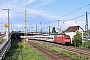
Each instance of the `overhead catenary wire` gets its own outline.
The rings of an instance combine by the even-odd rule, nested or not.
[[[45,23],[42,24],[45,24],[55,21],[53,20],[54,21],[49,21]]]
[[[76,24],[76,19],[78,19],[78,18],[86,16],[85,14],[80,16],[67,20],[63,21],[63,25],[66,21],[74,20],[75,18],[75,22]],[[51,27],[56,26],[54,25],[58,25],[56,23],[52,25],[49,26]],[[90,14],[89,12],[88,14]],[[45,29],[44,27],[43,29]]]
[[[89,5],[89,14],[90,12],[90,3]]]
[[[86,16],[85,14],[80,16],[70,19],[64,21],[64,22],[72,20],[74,20],[74,18],[76,22],[76,19],[81,17]],[[88,14],[90,14],[89,12]]]
[[[85,7],[90,6],[90,4],[88,4],[75,10],[62,16],[60,17],[65,17],[66,16],[79,10]]]
[[[77,11],[88,6],[90,6],[90,4],[88,4],[86,5],[81,7],[73,11],[62,16],[60,17],[63,17],[68,16],[68,15]],[[76,19],[82,17],[86,15],[82,15],[68,20],[63,21],[63,23],[64,25],[64,22],[69,21],[75,19],[75,23],[76,23]],[[43,23],[43,24],[47,24],[47,23]],[[52,25],[50,26],[54,26],[56,25]],[[50,23],[48,22],[53,22],[51,21],[47,22]],[[88,14],[89,14],[89,13],[88,12]]]
[[[84,16],[86,15],[82,15],[77,17],[67,20],[63,21],[65,22],[68,21],[79,18]]]
[[[62,16],[60,17],[64,17],[69,15],[70,14],[74,13],[75,12],[88,6],[90,7],[90,4],[88,4],[75,10]],[[68,21],[73,20],[75,19],[75,23],[76,23],[76,19],[77,19],[81,17],[85,16],[85,14],[74,18],[63,21],[63,25],[64,23],[64,22]],[[48,22],[42,24],[46,24],[51,22],[53,21],[50,21]],[[55,26],[56,24],[52,25],[48,25],[51,26]],[[88,14],[90,14],[89,12]],[[45,28],[44,27],[44,29],[45,29]]]
[[[86,7],[89,6],[90,9],[90,4],[88,4],[75,10],[62,16],[60,17],[63,17],[68,16],[68,15],[73,13],[77,11]],[[76,24],[76,19],[80,18],[81,17],[85,16],[85,14],[74,18],[63,21],[63,25],[66,21],[74,20],[75,18],[75,22]],[[89,12],[88,13],[89,15]]]
[[[56,24],[56,23],[52,25],[48,25],[51,27],[52,27],[58,24]],[[42,29],[47,29],[43,27]]]
[[[50,22],[42,23],[43,25],[44,26],[49,26],[47,25],[44,24],[47,24],[53,21],[48,21]],[[52,25],[49,25],[50,26],[52,26],[56,25],[56,23]]]

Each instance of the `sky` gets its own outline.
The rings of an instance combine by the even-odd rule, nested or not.
[[[26,14],[27,26],[29,31],[36,31],[36,23],[38,27],[38,30],[39,32],[41,28],[43,30],[41,31],[47,32],[48,30],[49,25],[52,31],[52,27],[55,27],[57,32],[58,30],[57,31],[58,25],[58,21],[56,20],[60,20],[59,23],[59,29],[60,27],[62,31],[66,30],[69,26],[75,26],[79,25],[80,26],[85,30],[85,26],[86,18],[85,16],[86,12],[90,13],[90,0],[0,0],[0,26],[3,26],[1,27],[0,27],[0,31],[8,31],[6,30],[8,29],[4,28],[4,24],[7,24],[8,22],[8,11],[6,10],[1,10],[4,9],[10,9],[9,12],[10,16],[9,14],[10,18],[10,23],[12,22],[12,30],[19,30],[24,31],[24,27],[25,13],[24,11],[26,10]],[[89,30],[90,28],[90,14],[88,14],[88,18]],[[11,29],[11,25],[10,24],[10,29]],[[40,23],[41,21],[41,25]],[[83,17],[80,17],[81,16]],[[78,17],[80,18],[77,18]]]

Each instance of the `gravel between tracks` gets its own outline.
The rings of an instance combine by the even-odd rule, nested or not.
[[[49,45],[49,46],[53,46],[58,48],[62,50],[68,51],[78,54],[80,56],[84,56],[88,58],[86,59],[90,59],[90,49],[79,48],[71,46],[64,46],[59,44],[51,43],[43,41],[32,40],[35,41],[36,41],[43,44],[43,43]]]
[[[39,45],[32,41],[29,41],[28,44],[34,48],[34,49],[47,58],[47,60],[71,60],[71,58],[67,57],[65,57],[53,51]]]

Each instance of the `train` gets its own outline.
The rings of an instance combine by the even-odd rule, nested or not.
[[[63,44],[71,44],[71,40],[69,35],[49,35],[47,36],[37,35],[35,36],[29,36],[29,39],[33,40],[37,40],[46,41],[58,43]]]
[[[71,44],[71,40],[69,35],[56,35],[58,36],[54,36],[54,42],[64,44]]]

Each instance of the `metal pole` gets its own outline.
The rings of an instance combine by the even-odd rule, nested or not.
[[[38,33],[39,31],[39,24],[38,26]]]
[[[1,24],[1,34],[2,32],[2,22]]]
[[[87,36],[86,40],[88,37],[88,13],[86,11],[86,30],[85,28],[86,32],[86,38]]]
[[[1,9],[4,10],[8,10],[8,38],[9,40],[9,35],[10,23],[9,12],[10,9]]]
[[[60,20],[55,20],[58,21],[58,35],[60,31],[61,33],[61,30],[59,28],[59,21],[62,21]]]
[[[36,36],[37,34],[37,23],[36,25]]]
[[[8,11],[8,36],[9,38],[9,34],[10,24],[9,12],[9,8]]]
[[[11,22],[11,33],[12,31],[12,20]]]
[[[24,38],[25,47],[27,44],[26,45],[27,33],[27,24],[26,13],[27,10],[23,11],[25,12],[25,21],[24,19],[25,25],[25,34],[24,32],[25,40]]]
[[[49,27],[49,36],[50,34],[50,25]]]
[[[41,21],[40,24],[41,30],[40,28],[41,35],[42,33],[42,32]]]
[[[88,32],[88,13],[86,11],[86,30],[85,28],[86,32],[86,48],[88,48],[88,44],[87,46],[88,42],[89,41],[87,41],[89,36],[87,35],[89,35]]]

